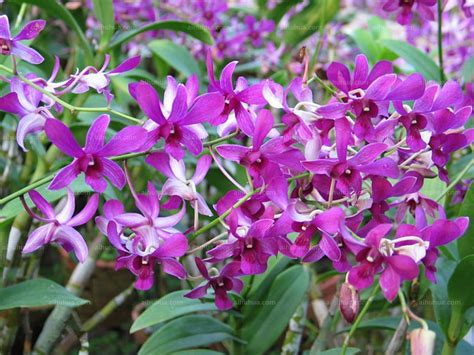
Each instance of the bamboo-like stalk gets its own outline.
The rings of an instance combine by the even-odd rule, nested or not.
[[[47,319],[39,336],[34,347],[33,354],[49,354],[59,339],[71,315],[73,308],[57,304]],[[105,246],[105,239],[103,236],[99,236],[93,242],[89,252],[89,255],[85,262],[77,265],[70,278],[66,287],[71,292],[76,295],[80,295],[84,287],[90,278],[95,268],[97,258],[99,257]]]
[[[297,308],[295,312],[290,320],[289,324],[289,328],[285,336],[284,344],[283,344],[281,352],[282,355],[295,355],[299,354],[300,347],[304,330],[305,324],[307,318],[308,302],[308,295],[306,294],[303,300]]]

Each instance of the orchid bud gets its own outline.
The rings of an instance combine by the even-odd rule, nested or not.
[[[358,290],[348,282],[342,284],[340,291],[340,311],[344,318],[347,322],[352,323],[355,319],[359,313],[360,299]]]
[[[409,334],[409,338],[411,343],[411,355],[429,355],[433,354],[434,350],[436,334],[432,331],[427,329],[419,328],[414,330]]]

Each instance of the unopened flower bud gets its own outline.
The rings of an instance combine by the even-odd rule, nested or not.
[[[358,290],[348,282],[342,284],[340,291],[340,311],[344,318],[347,322],[352,323],[355,319],[359,313],[360,299]]]
[[[410,342],[411,348],[411,355],[429,355],[433,354],[434,350],[436,334],[432,331],[427,329],[419,328],[412,331],[409,335]]]

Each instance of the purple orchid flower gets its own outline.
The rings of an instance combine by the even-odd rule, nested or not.
[[[264,105],[266,101],[262,94],[263,83],[248,86],[246,80],[242,78],[238,79],[235,89],[232,82],[232,76],[238,61],[229,62],[221,72],[220,81],[216,81],[214,74],[214,67],[211,52],[209,51],[207,57],[207,66],[209,81],[209,92],[216,92],[220,94],[225,104],[219,115],[208,122],[214,125],[218,125],[224,123],[228,118],[230,113],[234,112],[239,127],[247,136],[252,136],[254,129],[254,123],[251,115],[245,105]]]
[[[166,238],[160,238],[156,233],[155,229],[149,226],[145,226],[137,230],[137,232],[126,238],[122,233],[117,232],[117,224],[112,220],[108,225],[107,236],[112,245],[119,251],[119,255],[116,261],[116,269],[127,268],[138,278],[134,286],[140,290],[148,290],[153,286],[154,280],[154,267],[156,263],[161,264],[164,272],[181,279],[186,278],[186,272],[183,267],[175,258],[183,256],[187,249],[187,240],[185,236],[181,234],[174,234]]]
[[[166,154],[167,153],[157,152],[146,157],[146,162],[168,178],[162,188],[161,195],[178,196],[185,200],[190,201],[191,205],[201,214],[209,216],[213,215],[202,195],[197,192],[196,187],[206,176],[212,162],[212,158],[206,154],[197,161],[195,173],[191,179],[186,179],[186,170],[184,161],[178,161]]]
[[[469,224],[469,217],[461,217],[453,220],[440,219],[435,221],[433,224],[427,227],[422,230],[422,237],[429,245],[426,251],[426,257],[422,260],[425,267],[425,276],[431,281],[436,283],[436,269],[435,265],[439,252],[438,247],[448,244],[462,236],[465,232]]]
[[[35,50],[19,42],[21,41],[26,40],[31,40],[37,37],[38,35],[43,29],[46,23],[44,20],[35,20],[27,23],[15,37],[11,37],[9,21],[7,15],[2,15],[0,18],[0,54],[5,55],[12,55],[24,60],[32,64],[39,64],[43,62],[44,58]]]
[[[278,250],[276,240],[267,231],[273,226],[273,219],[261,219],[253,223],[249,226],[238,225],[238,221],[235,214],[229,223],[230,233],[228,241],[207,252],[212,257],[210,261],[214,262],[223,260],[230,257],[239,259],[241,270],[244,275],[252,275],[264,273],[267,268],[267,263],[270,256],[277,254]]]
[[[91,88],[96,90],[100,94],[104,94],[105,97],[108,104],[110,103],[113,97],[109,89],[110,82],[110,78],[121,74],[122,73],[135,69],[140,63],[141,57],[137,56],[127,59],[114,69],[107,71],[106,70],[110,62],[110,56],[106,53],[103,65],[99,70],[92,66],[87,67],[81,71],[78,70],[76,74],[71,75],[71,78],[61,83],[55,84],[58,86],[65,86],[65,89],[57,93],[60,95],[71,91],[72,93],[79,94],[85,93]]]
[[[51,243],[56,243],[60,245],[67,251],[73,251],[80,262],[83,263],[87,257],[88,253],[88,247],[82,236],[74,228],[88,222],[94,215],[97,209],[99,201],[99,194],[93,194],[82,211],[73,216],[75,208],[75,199],[73,191],[67,188],[67,200],[60,212],[56,213],[50,203],[43,198],[37,191],[33,190],[29,192],[29,196],[35,205],[44,216],[39,216],[30,209],[22,197],[22,202],[25,209],[33,218],[46,224],[34,230],[29,236],[23,248],[22,253],[31,253],[45,245]]]
[[[101,193],[106,189],[107,183],[104,177],[107,177],[113,185],[120,189],[124,188],[125,182],[125,176],[122,170],[118,164],[108,158],[114,156],[137,151],[143,144],[146,138],[146,132],[143,128],[134,126],[127,127],[118,132],[106,145],[105,142],[105,134],[110,122],[110,117],[105,114],[98,117],[92,124],[88,131],[84,148],[80,147],[69,128],[60,121],[55,119],[47,119],[45,126],[45,130],[46,134],[52,143],[58,147],[63,153],[74,158],[73,162],[58,172],[49,186],[49,189],[56,190],[67,186],[83,171],[85,175],[85,181],[89,185],[96,191]]]
[[[374,277],[377,273],[381,273],[379,282],[386,300],[392,301],[396,296],[403,280],[412,280],[417,277],[419,271],[417,263],[411,256],[405,255],[404,249],[408,246],[404,245],[401,252],[397,247],[397,243],[405,243],[408,239],[390,240],[385,238],[392,228],[392,224],[380,224],[370,231],[364,241],[365,248],[356,255],[356,259],[359,264],[349,271],[348,282],[359,290],[369,287],[374,282]],[[412,245],[424,245],[424,241],[420,238],[411,236],[410,240]]]
[[[461,133],[454,131],[465,126],[464,125],[470,117],[472,111],[471,107],[466,106],[454,112],[448,109],[440,110],[434,113],[431,122],[433,134],[428,143],[432,151],[432,159],[434,164],[438,167],[440,178],[447,183],[449,182],[448,174],[445,168],[450,156],[453,152],[462,148],[470,144],[474,139],[474,131],[472,128]]]
[[[340,159],[329,158],[303,162],[303,165],[310,171],[315,174],[322,174],[336,180],[336,187],[343,195],[350,196],[352,191],[359,195],[361,191],[363,178],[361,174],[397,178],[399,174],[399,170],[395,161],[388,157],[384,157],[376,160],[381,154],[387,150],[388,146],[383,143],[372,143],[365,146],[355,155],[348,159]]]
[[[336,95],[342,102],[332,102],[317,109],[316,113],[322,117],[337,120],[345,116],[347,111],[351,111],[356,117],[354,128],[355,135],[362,139],[370,138],[374,130],[371,120],[379,116],[387,116],[390,101],[415,100],[422,96],[425,90],[425,85],[423,77],[416,73],[411,75],[404,80],[400,80],[393,72],[392,64],[387,61],[379,61],[369,72],[368,59],[363,55],[358,54],[352,79],[348,67],[335,61],[328,67],[327,74],[328,78],[339,91]]]
[[[19,119],[16,135],[16,139],[19,146],[25,151],[28,151],[25,147],[25,139],[27,135],[39,132],[43,130],[46,120],[53,117],[47,106],[41,104],[44,96],[41,92],[22,82],[18,78],[14,77],[10,80],[10,93],[0,98],[0,110],[16,115]],[[25,76],[30,80],[37,76],[31,75]]]
[[[394,106],[400,115],[399,120],[403,125],[407,131],[407,144],[411,150],[416,151],[422,150],[427,146],[421,136],[420,131],[426,128],[429,122],[432,118],[432,113],[441,109],[445,109],[458,103],[463,99],[463,95],[462,90],[458,83],[449,80],[441,89],[438,84],[431,85],[427,87],[423,96],[416,100],[412,110],[408,110],[403,106],[402,102],[394,102]]]
[[[181,279],[186,278],[186,270],[175,258],[183,256],[188,248],[188,243],[186,237],[173,227],[184,218],[185,210],[184,204],[177,214],[165,217],[159,217],[160,211],[159,197],[153,184],[148,182],[148,195],[136,193],[132,185],[130,187],[137,207],[141,213],[126,213],[121,202],[117,200],[109,200],[104,206],[104,216],[96,217],[96,222],[101,232],[105,234],[113,246],[120,252],[116,262],[116,269],[127,268],[138,277],[134,287],[141,290],[146,290],[152,287],[154,280],[154,264],[161,264],[164,272]]]
[[[232,262],[224,266],[220,272],[216,275],[212,274],[210,275],[204,263],[200,258],[196,258],[195,261],[198,269],[207,282],[203,285],[198,287],[187,293],[183,296],[190,298],[195,299],[204,297],[207,293],[207,290],[211,287],[215,293],[215,303],[219,310],[227,310],[232,308],[233,304],[226,293],[232,291],[238,293],[240,293],[243,287],[243,282],[236,277],[240,275],[240,262]]]
[[[286,180],[281,172],[280,165],[298,172],[303,170],[300,162],[304,159],[302,153],[297,149],[288,146],[283,137],[276,137],[264,143],[265,138],[273,128],[274,121],[273,116],[269,110],[261,110],[258,115],[254,131],[252,134],[252,147],[245,147],[238,145],[226,144],[216,147],[217,152],[224,158],[237,162],[247,168],[251,177],[255,180],[256,186],[261,186],[265,181],[271,190],[268,196],[281,207],[284,208],[286,199],[287,190],[287,185]]]
[[[252,45],[257,48],[262,46],[263,42],[263,36],[265,33],[269,33],[273,32],[275,28],[275,23],[271,20],[264,19],[259,21],[253,16],[248,15],[244,18],[244,22],[247,27],[246,31],[248,38],[250,38]]]
[[[153,121],[153,126],[151,126],[147,142],[145,145],[149,149],[158,139],[163,138],[165,142],[165,151],[177,160],[182,160],[185,153],[181,145],[184,145],[192,154],[197,155],[201,153],[202,149],[202,139],[207,138],[207,133],[201,123],[205,121],[210,120],[219,115],[223,108],[224,104],[224,100],[219,94],[213,93],[205,94],[196,98],[194,85],[187,87],[181,84],[175,85],[171,85],[169,80],[164,99],[164,105],[162,105],[158,96],[154,88],[149,84],[143,81],[138,83],[130,84],[129,91],[147,117]]]
[[[413,7],[416,7],[416,13],[420,15],[424,20],[430,21],[434,21],[435,19],[433,6],[436,5],[436,0],[410,0],[398,1],[386,0],[382,7],[383,11],[392,12],[399,10],[397,17],[397,21],[402,25],[408,25],[411,21],[414,13]]]
[[[371,214],[371,218],[364,227],[358,230],[357,233],[360,236],[364,236],[378,224],[390,223],[391,219],[384,214],[398,204],[389,204],[388,199],[396,197],[404,196],[409,193],[413,192],[417,181],[416,177],[412,176],[405,176],[393,185],[384,177],[376,176],[371,176],[372,184],[372,202],[369,208]]]
[[[310,140],[313,137],[312,132],[309,126],[314,120],[318,118],[315,114],[296,108],[290,108],[287,101],[290,91],[298,102],[312,103],[313,97],[311,90],[308,86],[304,85],[301,78],[297,77],[291,81],[290,85],[284,90],[282,86],[269,80],[265,82],[262,92],[262,94],[270,106],[277,109],[283,109],[285,113],[282,117],[282,121],[287,127],[283,133],[283,136],[289,141],[291,138],[293,133],[296,133],[299,138],[304,141]],[[319,107],[319,105],[313,104],[311,105],[314,106]]]
[[[436,221],[431,225],[421,228],[411,225],[402,224],[397,228],[396,239],[403,242],[398,244],[397,253],[409,256],[417,262],[421,261],[425,266],[425,275],[430,281],[436,283],[436,269],[435,264],[439,254],[438,247],[448,244],[462,236],[465,232],[469,224],[469,218],[465,217],[457,218],[453,220],[447,220],[444,216]],[[414,245],[409,239],[416,240],[417,238],[422,240]]]

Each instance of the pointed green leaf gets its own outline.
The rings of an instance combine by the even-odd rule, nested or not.
[[[70,307],[77,307],[89,303],[87,300],[79,298],[60,285],[50,280],[38,278],[22,282],[18,284],[7,287],[0,290],[0,310],[22,307],[37,307],[51,305],[60,305]]]
[[[244,317],[242,333],[244,341],[247,341],[246,350],[249,354],[262,354],[266,352],[285,330],[291,318],[307,291],[309,284],[309,273],[300,265],[295,265],[279,275],[274,281],[271,286],[267,296],[247,303],[244,307]]]
[[[395,53],[413,67],[414,70],[420,73],[424,76],[426,80],[431,80],[440,81],[440,73],[438,65],[434,61],[430,56],[423,52],[419,49],[407,43],[402,41],[392,40],[382,40],[381,43],[385,47]]]
[[[196,61],[190,53],[185,47],[178,45],[169,40],[155,40],[150,42],[148,46],[153,53],[154,54],[162,59],[166,62],[172,67],[183,74],[187,77],[193,74],[197,74],[199,77],[199,67]]]
[[[465,233],[457,242],[457,246],[460,258],[463,258],[470,255],[474,255],[474,184],[471,184],[462,204],[459,213],[460,216],[465,216],[469,217],[470,221],[469,226]]]
[[[231,327],[209,316],[201,315],[191,315],[176,319],[168,323],[156,331],[143,345],[139,352],[139,355],[169,354],[178,351],[207,345],[224,341],[233,338]]]
[[[117,36],[109,45],[109,49],[110,49],[128,42],[138,35],[145,32],[160,30],[172,30],[172,31],[185,33],[201,41],[206,44],[211,45],[213,44],[213,39],[208,29],[201,25],[188,22],[176,21],[158,21],[160,22],[155,22],[134,30],[124,32]]]
[[[213,311],[217,310],[216,306],[212,303],[204,303],[197,299],[190,299],[182,296],[190,290],[183,290],[170,293],[161,298],[144,311],[135,321],[132,326],[130,332],[132,333],[147,327],[179,317],[186,314],[203,311]]]
[[[112,37],[114,33],[115,27],[114,13],[113,0],[92,0],[93,4],[94,14],[101,24],[101,29],[100,27],[101,35],[101,44],[105,45],[109,42]]]

